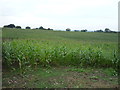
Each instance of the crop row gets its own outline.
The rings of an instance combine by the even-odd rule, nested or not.
[[[85,48],[82,48],[82,46],[78,47],[69,47],[66,45],[65,44],[59,45],[57,43],[53,45],[54,44],[48,44],[50,43],[46,41],[46,42],[39,41],[39,42],[34,40],[30,41],[31,40],[12,40],[14,41],[7,42],[3,42],[2,47],[3,50],[2,51],[3,64],[4,66],[12,69],[14,68],[25,69],[26,67],[30,67],[47,66],[51,66],[68,65],[86,67],[108,67],[117,68],[119,64],[118,65],[119,60],[117,54],[117,50],[114,50],[110,53],[112,53],[109,58],[104,54],[107,52],[99,47],[86,46]]]

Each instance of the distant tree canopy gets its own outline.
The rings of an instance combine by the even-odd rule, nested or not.
[[[108,28],[105,28],[105,32],[110,32],[112,31]]]
[[[3,26],[5,28],[15,28],[15,25],[14,24],[11,24]]]
[[[48,30],[51,30],[49,27]]]
[[[79,30],[74,30],[75,32],[79,32]]]
[[[8,28],[8,25],[5,25],[2,27],[7,28]]]
[[[54,30],[49,28],[48,28],[47,30]]]
[[[66,31],[71,31],[71,29],[69,28],[67,28]]]
[[[28,25],[26,28],[27,29],[31,29]]]
[[[97,31],[93,31],[96,32],[103,32],[103,30],[95,30]]]
[[[17,26],[14,28],[21,29],[21,26]]]
[[[81,30],[81,32],[87,32],[86,28],[85,30]]]
[[[41,25],[39,28],[40,29],[44,29]]]
[[[105,32],[110,33],[118,33],[116,31],[112,31],[108,28],[105,28]]]
[[[100,29],[100,30],[93,31],[95,32],[99,32],[112,33],[118,33],[116,31],[112,31],[108,28],[104,28],[106,29],[104,31]],[[15,26],[14,24],[10,24],[8,25],[4,25],[3,28],[14,28],[21,29],[21,26]],[[48,28],[49,29],[44,28],[41,26],[38,28],[33,28],[35,29],[48,30],[52,30],[54,29]],[[83,29],[82,31],[81,29],[81,32],[87,32],[87,29]],[[28,26],[24,29],[30,29],[32,28]],[[67,28],[66,31],[71,31],[71,29],[69,28]],[[79,32],[80,30],[74,30],[75,32]]]

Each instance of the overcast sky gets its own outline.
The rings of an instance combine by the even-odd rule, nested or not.
[[[24,27],[29,26],[32,28],[36,28],[42,26],[45,28],[51,28],[59,30],[64,30],[67,28],[69,28],[73,30],[79,30],[83,29],[92,30],[96,30],[100,29],[104,30],[105,28],[109,28],[112,30],[118,30],[118,4],[119,0],[0,0],[0,25],[1,27],[8,24],[13,24],[22,26],[22,28],[26,28]]]

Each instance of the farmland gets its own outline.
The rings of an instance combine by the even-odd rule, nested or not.
[[[37,69],[39,71],[39,68],[49,68],[49,72],[55,73],[57,72],[53,72],[53,68],[56,68],[62,72],[60,73],[66,74],[65,70],[61,71],[61,67],[66,67],[68,72],[69,70],[69,74],[74,71],[78,72],[80,67],[80,72],[83,73],[83,72],[90,73],[94,71],[93,69],[98,68],[98,71],[102,69],[103,72],[100,73],[104,73],[104,69],[108,69],[108,72],[112,73],[115,75],[117,74],[118,62],[119,62],[118,55],[118,34],[114,33],[108,33],[88,32],[72,32],[60,31],[40,30],[34,30],[14,29],[10,29],[4,28],[2,31],[2,40],[3,38],[2,47],[2,56],[3,68],[7,69],[10,71],[8,72],[4,72],[10,74],[14,72],[20,73],[20,74],[24,75],[25,73],[29,74],[29,70]],[[74,87],[74,85],[68,86],[63,86],[55,86],[58,87],[63,87],[61,88],[68,87]],[[32,86],[35,87],[47,87],[48,82],[45,86]],[[42,69],[41,72],[37,72],[38,73],[43,73],[45,69]],[[7,84],[4,85],[6,86],[2,85],[5,87],[9,87]],[[114,82],[116,87],[117,82],[115,79],[116,82]],[[89,68],[93,68],[89,70],[89,72],[88,71]],[[9,77],[10,79],[9,75],[4,77]],[[82,70],[81,72],[81,68],[83,68]],[[15,87],[13,86],[9,86],[11,87]],[[82,85],[85,87],[87,86]],[[76,69],[71,69],[74,68]],[[108,76],[111,77],[113,76]],[[108,87],[110,86],[109,84]]]

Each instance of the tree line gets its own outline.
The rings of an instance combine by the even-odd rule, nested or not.
[[[14,24],[10,24],[8,25],[4,25],[3,28],[11,28],[22,29],[21,26],[15,26]],[[104,31],[100,29],[101,30],[96,30],[93,32],[101,32],[114,33],[118,33],[115,31],[113,31],[108,28],[104,28],[106,29]],[[48,30],[52,30],[54,29],[48,28],[49,29],[44,28],[41,26],[38,28],[33,28],[35,29]],[[85,29],[83,30],[73,30],[76,32],[87,32],[89,30]],[[27,26],[26,25],[25,29],[31,29],[31,27]],[[71,31],[71,29],[69,28],[67,28],[66,31]]]
[[[14,24],[10,24],[8,25],[4,25],[3,28],[11,28],[22,29],[21,26],[15,26]],[[54,29],[48,28],[49,29],[43,28],[41,25],[39,28],[33,28],[36,29],[48,30],[52,30]],[[25,29],[31,29],[31,27],[27,26],[26,25]]]
[[[101,30],[96,30],[93,32],[101,32],[114,33],[118,33],[115,31],[113,31],[108,28],[104,28],[106,29],[104,30],[99,29]],[[83,32],[87,32],[89,30],[85,29],[83,30],[73,30],[76,32],[81,32],[79,31]],[[66,31],[71,31],[71,29],[69,28],[67,28]]]

